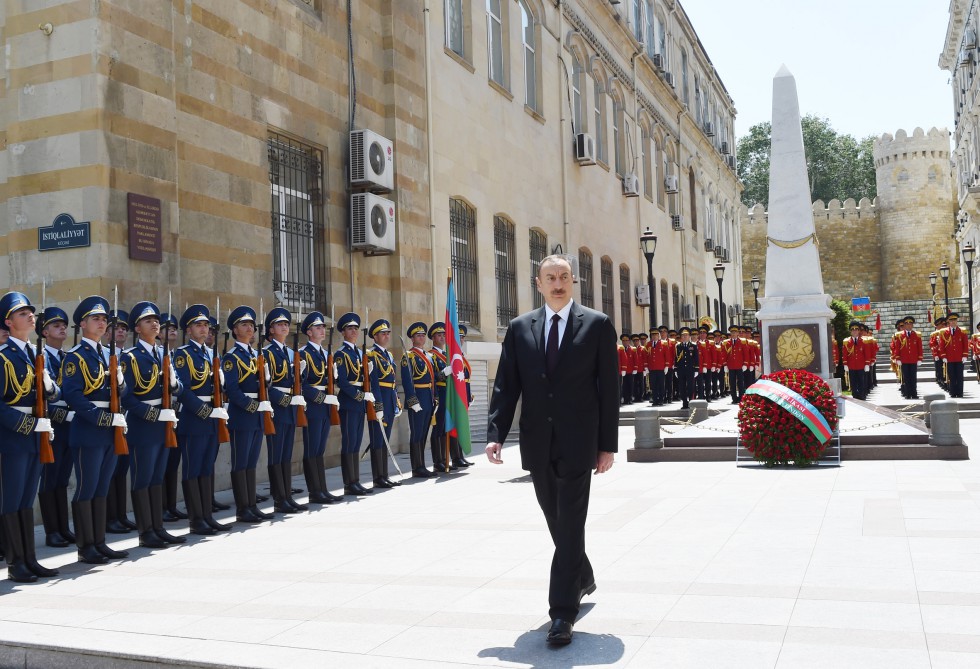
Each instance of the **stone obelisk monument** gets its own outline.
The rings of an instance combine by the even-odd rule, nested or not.
[[[770,177],[765,291],[757,317],[761,323],[763,340],[763,370],[766,374],[787,369],[806,369],[833,383],[832,335],[831,324],[834,314],[830,307],[831,299],[824,291],[813,217],[796,82],[784,64],[774,77],[773,84]]]

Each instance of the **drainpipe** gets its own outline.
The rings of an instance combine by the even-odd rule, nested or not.
[[[563,76],[558,76],[558,107],[560,111],[559,138],[559,158],[561,181],[563,233],[563,248],[566,253],[571,253],[570,238],[570,223],[568,219],[568,200],[566,155],[567,149],[566,125],[568,121],[566,117],[567,109],[562,87]],[[564,28],[563,25],[563,9],[561,0],[557,0],[556,7],[558,14],[558,49],[559,65],[564,71],[565,65],[562,57]]]
[[[432,74],[430,44],[431,40],[429,23],[431,14],[430,0],[424,0],[424,46],[425,80],[426,133],[428,172],[428,192],[430,215],[430,222],[429,226],[431,259],[430,260],[430,278],[432,295],[436,296],[438,287],[436,253],[435,199],[434,178],[434,150],[432,114],[433,107],[432,100]],[[435,296],[432,300],[432,314],[433,320],[438,319]]]

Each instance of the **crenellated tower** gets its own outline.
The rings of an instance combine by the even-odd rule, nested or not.
[[[927,132],[917,127],[911,135],[900,129],[893,135],[886,133],[874,142],[873,153],[878,191],[876,205],[880,229],[882,300],[922,299],[929,291],[928,272],[937,270],[944,261],[951,267],[950,287],[959,285],[957,249],[953,234],[955,227],[955,204],[949,134],[948,130],[932,128]],[[861,267],[855,267],[854,272],[861,272]]]

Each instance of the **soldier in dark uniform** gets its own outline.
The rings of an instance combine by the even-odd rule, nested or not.
[[[116,464],[112,479],[106,498],[106,510],[107,516],[106,529],[109,534],[127,534],[131,531],[137,529],[136,524],[129,520],[127,513],[128,485],[128,476],[132,457],[128,454],[117,456]],[[127,347],[129,313],[121,308],[118,312],[110,311],[107,338],[114,338],[117,354],[117,360],[121,360],[121,354]],[[107,363],[110,349],[107,344],[102,350]]]
[[[310,502],[316,504],[330,504],[342,501],[343,497],[330,494],[326,483],[324,457],[330,429],[330,406],[340,406],[336,395],[328,393],[329,376],[333,371],[328,361],[327,353],[323,346],[326,335],[325,316],[315,310],[304,319],[301,329],[308,338],[308,343],[300,351],[305,368],[302,381],[303,393],[306,400],[306,413],[308,426],[303,428],[304,459],[303,466]]]
[[[695,380],[695,393],[698,399],[703,399],[710,402],[709,376],[711,356],[711,348],[713,345],[708,339],[709,327],[706,325],[700,325],[697,330],[697,334],[698,338],[696,344],[698,348],[699,356],[699,364],[698,375]]]
[[[36,398],[35,351],[27,339],[35,328],[35,309],[23,293],[10,292],[0,297],[0,329],[8,333],[7,345],[0,353],[0,469],[0,530],[5,536],[5,556],[8,566],[8,579],[17,582],[35,582],[38,577],[57,576],[58,570],[45,568],[37,562],[34,535],[33,506],[41,472],[40,455],[40,432],[53,432],[51,421],[47,418],[33,416]],[[45,398],[53,401],[59,397],[59,390],[47,369],[42,369]]]
[[[140,336],[137,344],[119,357],[127,385],[131,390],[122,403],[127,415],[128,430],[127,434],[130,452],[133,506],[140,546],[148,548],[164,548],[170,545],[184,543],[187,539],[171,535],[163,529],[162,519],[163,505],[162,486],[167,460],[166,435],[169,422],[176,427],[177,415],[173,408],[163,408],[163,352],[156,344],[159,328],[160,311],[153,302],[141,302],[135,305],[130,316],[130,328]],[[170,391],[173,397],[180,393],[180,384],[175,371],[170,369]]]
[[[182,482],[185,502],[188,508],[190,533],[206,536],[212,535],[217,531],[226,531],[232,528],[213,519],[211,501],[213,493],[211,486],[216,439],[217,419],[228,419],[227,410],[213,406],[213,379],[212,362],[204,346],[209,326],[209,310],[205,305],[195,304],[187,308],[181,317],[180,326],[190,340],[173,354],[173,363],[181,384],[178,436],[182,462]]]
[[[220,356],[216,350],[218,345],[219,325],[216,317],[213,315],[209,317],[209,329],[208,334],[205,340],[205,347],[211,360],[214,361],[216,357],[219,359],[218,366],[220,370]],[[214,450],[214,460],[211,467],[212,475],[211,488],[214,492],[214,474],[216,463],[220,448],[220,440],[217,429],[215,433],[216,438],[216,442]],[[229,510],[230,506],[219,501],[214,497],[212,497],[211,504],[212,512]],[[207,504],[207,500],[203,500],[202,503]]]
[[[72,468],[72,460],[69,447],[69,438],[71,422],[74,417],[63,397],[49,403],[49,417],[56,430],[51,442],[55,460],[51,463],[42,465],[38,499],[46,536],[45,544],[52,547],[66,547],[75,542],[75,536],[69,525],[68,487]],[[62,349],[67,337],[68,314],[58,307],[47,307],[37,320],[37,329],[45,338],[45,361],[49,376],[61,383],[60,374],[61,364],[65,354]]]
[[[387,349],[391,336],[391,325],[386,319],[378,319],[370,326],[368,333],[375,343],[367,353],[371,371],[371,390],[375,397],[374,406],[377,420],[369,422],[369,431],[372,474],[374,487],[381,489],[391,488],[401,484],[390,479],[388,469],[388,456],[386,443],[390,442],[390,437],[396,413],[399,409],[396,387],[396,369],[394,361]]]
[[[689,409],[689,402],[694,393],[694,383],[698,373],[699,358],[697,345],[690,341],[690,329],[683,326],[680,330],[680,340],[676,346],[674,355],[675,365],[675,375],[677,382],[677,391],[682,402],[682,409]]]
[[[61,372],[63,395],[74,414],[69,444],[73,459],[76,487],[72,507],[79,561],[91,564],[103,564],[109,559],[120,559],[128,556],[127,551],[116,551],[106,546],[106,498],[117,461],[114,446],[114,428],[127,428],[124,414],[110,412],[110,372],[100,342],[108,327],[109,304],[102,296],[90,296],[80,301],[73,314],[73,323],[82,329],[82,341],[65,356]],[[125,399],[126,388],[121,368],[117,368],[120,403]]]
[[[189,517],[177,507],[177,487],[180,476],[181,448],[168,449],[163,491],[164,495],[164,511],[163,518],[164,522],[175,522],[179,520],[185,520]],[[169,350],[173,353],[178,347],[178,323],[174,315],[164,312],[161,316],[161,343],[165,337],[169,342]],[[173,398],[174,408],[179,414],[179,398]]]
[[[450,454],[453,466],[457,468],[465,468],[475,464],[467,460],[457,437],[450,435]],[[473,401],[471,386],[472,367],[466,357],[461,353],[462,357],[464,378],[465,383],[467,407],[471,406]],[[461,347],[465,342],[465,338],[468,332],[467,326],[463,324],[458,324],[458,331]]]
[[[633,388],[632,379],[632,361],[630,337],[628,333],[622,333],[620,336],[620,343],[618,346],[618,356],[620,376],[621,404],[625,406],[632,403],[632,392]]]
[[[238,306],[229,314],[227,324],[236,343],[223,356],[222,366],[225,382],[224,388],[228,403],[232,487],[236,505],[236,522],[255,523],[274,518],[273,514],[264,513],[257,507],[256,470],[261,450],[263,431],[263,412],[273,412],[271,402],[259,402],[259,383],[256,361],[259,352],[250,346],[255,333],[256,314],[249,306]]]
[[[273,419],[276,430],[275,434],[266,437],[268,471],[276,512],[291,514],[307,510],[308,506],[295,501],[292,496],[292,455],[298,406],[305,406],[305,400],[302,395],[293,395],[293,351],[284,343],[290,331],[291,313],[283,307],[276,307],[266,315],[265,324],[269,342],[263,351],[269,384],[269,400],[274,409]]]
[[[643,398],[643,388],[647,369],[645,364],[646,360],[645,351],[641,343],[639,334],[633,333],[630,338],[633,355],[633,372],[632,395],[634,402],[640,402]]]
[[[357,314],[350,312],[345,314],[339,319],[337,326],[343,336],[343,344],[336,352],[334,358],[336,373],[342,441],[341,460],[345,494],[358,496],[372,493],[372,490],[363,487],[360,483],[359,459],[360,447],[363,437],[366,410],[365,401],[375,402],[374,394],[363,392],[363,384],[366,362],[362,360],[361,351],[357,345],[357,339],[360,332],[360,320]]]
[[[458,469],[446,463],[445,420],[446,379],[451,370],[448,365],[448,360],[446,350],[446,338],[445,323],[437,322],[430,326],[428,335],[432,342],[429,353],[436,372],[436,390],[437,398],[430,440],[430,444],[433,462],[433,470],[438,473]]]
[[[410,455],[413,478],[429,478],[437,476],[426,468],[424,450],[434,410],[434,394],[433,389],[436,373],[431,359],[424,349],[428,326],[422,322],[415,322],[409,326],[406,333],[413,346],[403,354],[401,362],[402,385],[405,397],[410,427]]]

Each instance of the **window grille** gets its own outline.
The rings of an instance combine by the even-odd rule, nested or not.
[[[323,157],[321,150],[271,131],[268,141],[269,173],[271,189],[271,224],[273,248],[273,290],[282,292],[284,306],[299,313],[325,309],[327,302],[327,275],[325,221],[322,203],[323,183],[322,177]]]
[[[497,325],[504,328],[518,315],[517,298],[516,272],[515,229],[514,224],[499,216],[494,216],[494,237],[495,271],[497,294]]]
[[[666,280],[662,280],[660,287],[661,311],[661,321],[659,325],[663,325],[669,327],[670,320],[669,301],[669,289]]]
[[[620,295],[621,317],[621,330],[624,332],[632,332],[631,311],[631,300],[630,291],[631,285],[630,270],[627,265],[620,265]]]
[[[680,298],[678,285],[674,284],[672,287],[672,305],[674,329],[679,329],[681,326],[680,317],[681,313],[680,306]]]
[[[479,296],[476,227],[476,211],[462,200],[450,198],[451,262],[456,293],[458,318],[462,322],[479,328]]]
[[[593,274],[593,266],[592,255],[587,249],[580,249],[579,256],[579,282],[581,286],[581,297],[582,305],[589,308],[594,308],[595,304],[594,297]]]
[[[531,284],[534,308],[541,308],[544,304],[544,298],[538,289],[536,280],[539,275],[541,261],[548,255],[547,250],[547,237],[544,233],[537,230],[530,230],[529,240],[530,252],[531,278]]]
[[[602,311],[615,323],[614,300],[612,283],[613,279],[612,263],[610,259],[603,257],[600,262],[600,279],[601,289]]]

